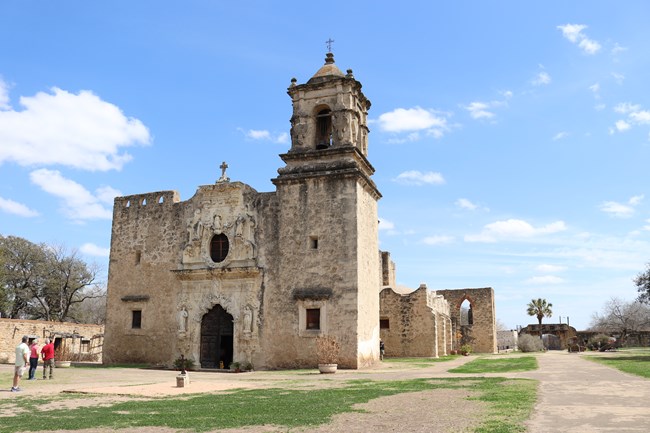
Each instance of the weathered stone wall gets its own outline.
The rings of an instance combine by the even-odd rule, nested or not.
[[[437,290],[436,293],[443,296],[449,303],[451,311],[451,316],[454,327],[455,335],[460,329],[460,314],[461,304],[467,299],[471,306],[473,318],[473,324],[468,326],[472,339],[471,345],[474,352],[483,353],[497,353],[496,319],[494,295],[494,289],[489,288],[462,289],[454,290]]]
[[[559,347],[552,347],[552,349],[559,349],[564,350],[568,348],[569,342],[571,339],[577,336],[576,329],[566,324],[542,324],[540,328],[540,324],[530,324],[521,330],[520,329],[520,334],[527,334],[540,337],[540,333],[543,335],[553,335],[559,339]]]
[[[391,259],[390,252],[386,251],[380,251],[380,256],[381,260],[380,265],[380,269],[382,280],[380,286],[381,288],[392,287],[397,287],[396,280],[396,270],[395,263]]]
[[[449,305],[434,292],[429,292],[424,284],[416,290],[408,294],[398,294],[388,287],[380,292],[380,320],[388,320],[388,328],[381,329],[381,337],[385,345],[386,357],[437,357],[441,355],[446,355],[451,348],[451,341],[447,339],[447,328],[450,324],[449,312]]]
[[[186,211],[175,190],[115,198],[113,220],[107,294],[108,298],[104,363],[130,362],[167,363],[170,358],[170,346],[175,347],[176,297],[181,285],[171,271],[178,268],[184,239],[187,235],[184,225]],[[141,311],[141,329],[132,329],[132,311]]]
[[[39,347],[43,347],[45,338],[50,338],[53,342],[55,338],[65,339],[65,344],[73,354],[93,354],[97,356],[97,361],[102,361],[102,350],[104,331],[104,325],[79,324],[64,322],[55,322],[32,320],[24,320],[0,318],[0,363],[15,363],[15,349],[24,335],[39,339]]]

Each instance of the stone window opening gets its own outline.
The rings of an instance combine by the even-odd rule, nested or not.
[[[138,249],[135,253],[135,264],[138,265],[141,263],[141,251],[139,250]]]
[[[460,312],[460,322],[461,326],[473,325],[473,314],[471,302],[466,299],[461,303]]]
[[[140,310],[132,310],[132,321],[131,328],[134,329],[141,329],[142,321],[142,311]]]
[[[160,196],[158,200],[159,205],[160,204],[163,204],[164,202],[164,197],[162,196]]]
[[[327,109],[323,109],[318,112],[316,119],[317,122],[316,127],[316,149],[326,149],[332,145],[332,123],[331,110]]]
[[[219,263],[224,261],[228,254],[229,250],[229,242],[227,236],[222,233],[216,235],[212,237],[210,244],[210,254],[211,258],[215,263]]]
[[[305,312],[306,312],[306,318],[305,329],[310,330],[320,330],[320,308],[307,308]]]
[[[147,201],[146,198],[144,198],[141,203],[142,206],[146,206],[147,205]]]
[[[380,329],[390,329],[390,325],[389,320],[388,318],[381,318],[380,321]]]
[[[317,236],[311,236],[309,240],[309,244],[310,248],[315,250],[318,249],[319,245],[319,240]]]

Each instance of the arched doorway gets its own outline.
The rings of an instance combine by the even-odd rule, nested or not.
[[[219,368],[221,361],[226,369],[233,360],[233,317],[225,311],[221,305],[216,305],[203,316],[201,324],[201,336],[200,363],[202,368]]]

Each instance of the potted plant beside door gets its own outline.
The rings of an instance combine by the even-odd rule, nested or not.
[[[318,364],[320,373],[325,374],[329,374],[336,373],[340,351],[340,345],[334,336],[320,336],[316,338],[316,344]]]

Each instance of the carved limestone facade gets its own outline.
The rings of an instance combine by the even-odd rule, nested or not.
[[[183,202],[176,191],[163,191],[115,198],[114,207],[108,285],[108,302],[104,348],[104,363],[143,362],[168,366],[182,355],[202,368],[227,368],[232,361],[252,364],[257,368],[313,367],[317,364],[315,342],[319,335],[335,336],[341,346],[339,365],[344,368],[363,368],[379,360],[380,320],[380,289],[394,285],[394,266],[387,253],[379,252],[377,202],[381,196],[372,178],[374,170],[368,159],[367,112],[371,105],[349,69],[345,75],[335,65],[330,52],[323,67],[304,85],[293,79],[287,91],[292,101],[291,148],[280,156],[285,164],[272,181],[276,191],[260,193],[244,183],[230,180],[225,162],[220,165],[221,175],[214,184],[199,186],[194,196]],[[425,301],[436,310],[435,328],[438,353],[446,353],[451,346],[449,316],[444,303],[433,295]]]

